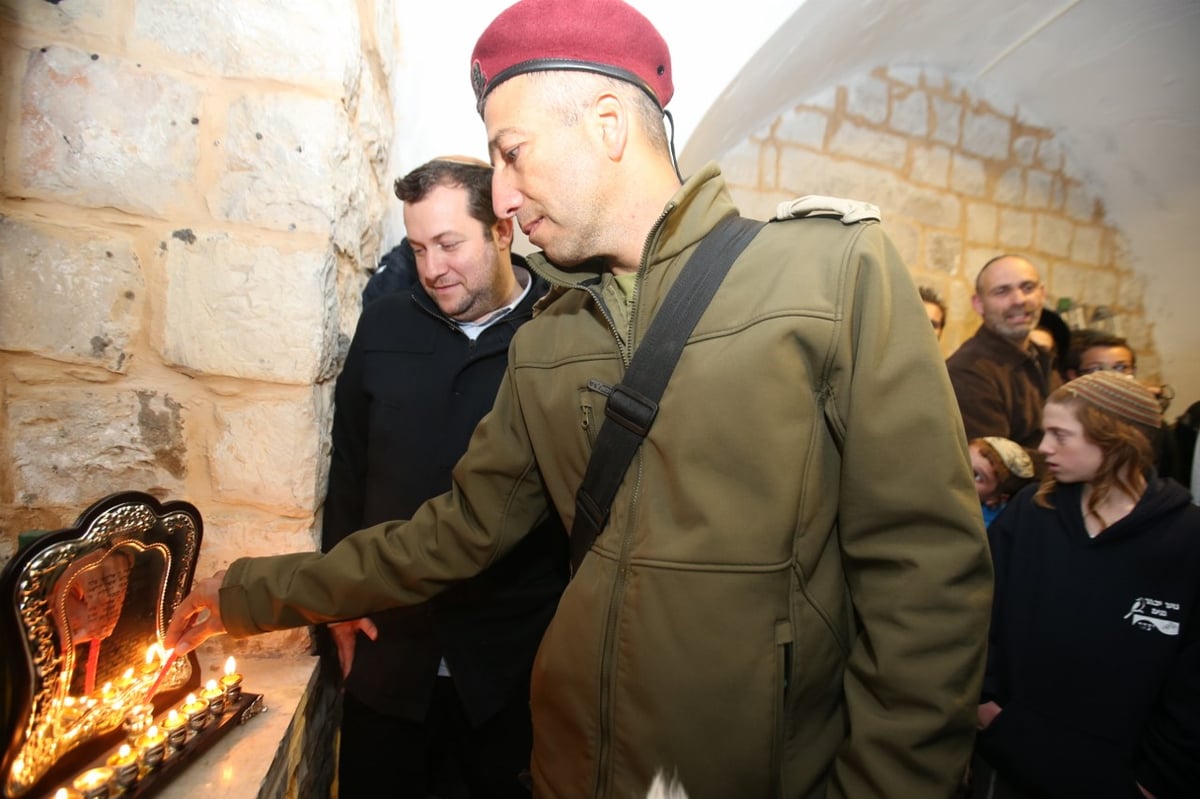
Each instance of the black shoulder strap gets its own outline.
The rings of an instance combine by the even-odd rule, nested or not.
[[[731,265],[765,223],[732,215],[724,219],[704,238],[669,292],[633,358],[622,382],[613,387],[606,404],[606,421],[601,425],[584,478],[576,497],[575,517],[570,536],[570,551],[572,574],[576,572],[595,539],[607,523],[612,502],[636,450],[649,431],[658,410],[658,403],[686,342]]]

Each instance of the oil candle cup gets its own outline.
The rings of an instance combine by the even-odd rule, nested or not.
[[[207,702],[211,718],[215,721],[220,719],[224,712],[225,706],[225,693],[218,685],[216,679],[209,679],[201,693],[201,699]]]
[[[148,770],[155,770],[162,762],[165,755],[166,735],[156,726],[152,725],[137,741],[136,747],[138,751],[138,755],[144,768]]]
[[[135,745],[138,740],[153,724],[153,706],[145,704],[140,704],[132,707],[126,712],[122,724],[128,744]]]
[[[197,733],[203,730],[209,720],[209,706],[207,702],[199,699],[193,694],[188,694],[186,700],[181,709],[187,720],[187,727]]]
[[[174,750],[182,749],[186,743],[188,730],[186,718],[175,709],[171,709],[161,723],[166,737],[167,744]]]
[[[113,784],[121,790],[127,790],[137,782],[138,776],[138,756],[128,744],[122,744],[117,752],[108,758],[107,764],[113,771]]]
[[[108,799],[110,783],[113,777],[113,769],[106,767],[95,767],[87,770],[75,778],[72,784],[75,790],[79,792],[83,799]]]
[[[230,656],[225,663],[225,673],[220,681],[220,685],[224,691],[225,695],[225,703],[227,708],[231,708],[236,704],[240,697],[242,684],[242,675],[236,672],[236,662],[233,656]]]

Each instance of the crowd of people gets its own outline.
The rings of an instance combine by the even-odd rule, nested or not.
[[[488,24],[471,55],[471,78],[492,164],[437,158],[396,183],[409,236],[366,305],[338,386],[324,551],[239,559],[225,572],[197,582],[176,610],[165,644],[185,652],[212,634],[246,635],[307,624],[327,629],[346,687],[339,795],[357,796],[399,762],[410,776],[389,793],[416,796],[637,797],[664,772],[692,797],[1180,797],[1200,794],[1200,510],[1177,482],[1160,476],[1163,396],[1138,382],[1128,343],[1037,344],[1047,289],[1030,259],[1005,253],[980,266],[973,303],[982,326],[946,361],[937,349],[948,307],[934,291],[918,290],[869,205],[847,202],[804,203],[763,225],[744,225],[715,164],[682,179],[663,119],[675,88],[667,44],[647,19],[621,0],[520,0]],[[509,251],[515,224],[538,250],[523,260]],[[629,385],[647,361],[662,379],[651,389]]]

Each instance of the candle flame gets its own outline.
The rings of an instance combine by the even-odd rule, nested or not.
[[[227,675],[233,675],[236,671],[236,663],[235,659],[232,655],[227,658],[224,667],[224,673]]]
[[[123,675],[124,679],[128,680],[132,680],[134,672],[134,668],[130,667],[126,669]]]
[[[132,753],[131,747],[127,744],[122,744],[118,751],[118,756],[123,759],[128,757]]]
[[[196,697],[194,693],[189,693],[186,697],[185,704],[196,704]]]
[[[68,799],[67,788],[61,787],[55,792],[54,799]]]
[[[166,722],[169,726],[173,724],[177,725],[179,721],[179,714],[175,709],[171,709],[168,714]]]
[[[214,692],[218,690],[217,681],[214,679],[209,679],[205,685],[205,691],[210,692]]]

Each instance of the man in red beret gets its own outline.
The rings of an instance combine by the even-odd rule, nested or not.
[[[626,799],[643,793],[658,769],[675,774],[691,797],[950,797],[961,782],[973,739],[991,594],[991,571],[963,429],[937,345],[910,275],[866,204],[807,197],[783,208],[788,219],[767,224],[735,261],[682,350],[650,428],[618,488],[608,521],[579,564],[540,646],[530,689],[535,738],[531,769],[535,797]],[[214,631],[242,635],[422,601],[500,558],[547,512],[576,524],[575,499],[599,434],[620,415],[609,399],[700,243],[736,209],[715,164],[680,182],[662,120],[674,88],[667,46],[646,18],[619,0],[522,0],[499,15],[477,41],[470,70],[495,169],[492,195],[499,217],[514,218],[541,252],[528,260],[553,286],[538,315],[513,338],[507,379],[454,473],[452,492],[426,503],[408,522],[387,523],[352,535],[328,553],[238,560],[221,581],[204,581],[178,609],[167,639],[186,647]]]

